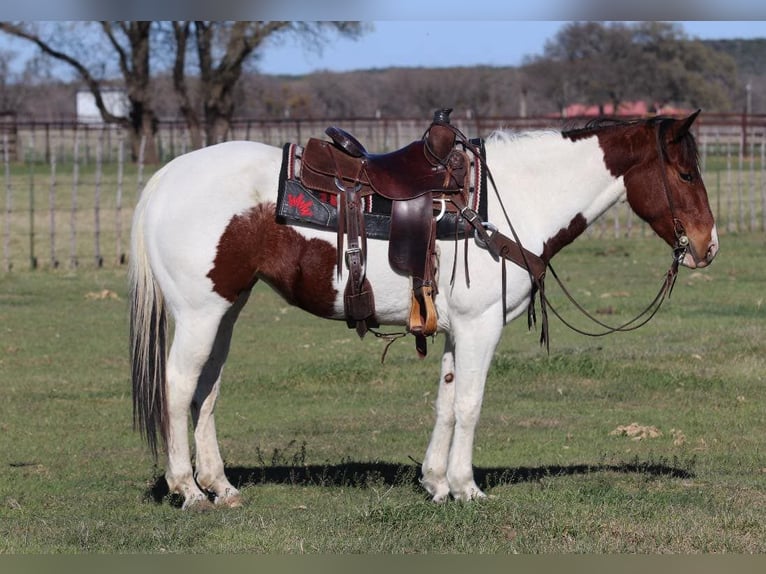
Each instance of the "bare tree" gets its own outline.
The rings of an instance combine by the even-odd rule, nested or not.
[[[137,155],[141,139],[146,138],[145,161],[155,163],[159,160],[153,136],[157,120],[153,109],[149,87],[151,81],[150,58],[150,31],[153,23],[146,21],[131,21],[113,22],[101,21],[95,28],[89,23],[77,23],[81,35],[96,34],[95,29],[100,32],[99,42],[101,50],[90,50],[86,53],[78,49],[77,37],[74,33],[63,34],[55,29],[41,30],[33,24],[23,23],[0,22],[0,31],[34,43],[44,54],[71,67],[92,94],[96,105],[104,121],[124,126],[132,136],[133,154]],[[126,115],[118,115],[108,108],[104,99],[104,89],[110,85],[105,75],[114,59],[123,78],[130,109]],[[107,51],[102,46],[109,46]]]
[[[0,113],[8,112],[19,108],[21,103],[19,96],[19,91],[14,89],[14,76],[10,68],[15,55],[11,52],[5,51],[0,51]]]
[[[254,56],[268,38],[290,34],[297,34],[310,44],[320,47],[329,32],[333,31],[341,35],[356,38],[366,29],[360,22],[239,21],[233,22],[194,21],[173,21],[172,26],[176,49],[176,56],[173,68],[173,84],[179,100],[180,111],[189,128],[193,147],[203,146],[202,133],[204,127],[206,143],[215,143],[225,138],[236,107],[235,89],[241,77],[248,59]],[[195,105],[189,78],[194,75],[187,72],[187,55],[190,50],[196,53],[199,83],[199,98],[201,105]]]

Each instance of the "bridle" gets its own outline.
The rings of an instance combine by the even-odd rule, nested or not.
[[[659,164],[663,187],[668,204],[673,226],[675,238],[675,244],[673,248],[674,260],[675,258],[679,265],[689,248],[689,239],[681,222],[676,216],[675,205],[672,196],[665,166],[665,154],[662,142],[663,131],[658,123],[656,133],[656,141]]]
[[[502,235],[495,226],[488,222],[482,222],[478,226],[463,213],[467,220],[475,226],[477,243],[489,249],[494,244],[506,245],[514,242],[519,245],[520,257],[529,273],[532,284],[532,294],[528,312],[528,320],[530,328],[536,321],[534,306],[535,294],[539,294],[542,320],[540,341],[549,350],[548,326],[548,309],[565,325],[579,334],[594,337],[604,336],[612,333],[633,331],[646,324],[655,316],[665,299],[670,297],[677,277],[678,269],[689,248],[689,240],[682,223],[677,217],[666,170],[666,156],[662,143],[662,138],[665,132],[662,128],[662,124],[656,123],[656,144],[663,189],[668,203],[675,237],[672,260],[657,294],[644,310],[633,318],[618,326],[612,326],[603,322],[585,309],[571,294],[566,288],[549,261],[543,259],[542,264],[549,270],[567,298],[578,310],[602,329],[601,331],[587,331],[576,326],[564,318],[551,303],[545,292],[544,285],[544,272],[536,276],[532,273],[532,269],[539,266],[539,258],[524,249],[503,202],[488,166],[482,157],[481,161],[514,240]],[[472,143],[456,128],[449,124],[444,124],[451,128],[467,148],[480,157]],[[492,254],[502,257],[503,269],[503,321],[507,315],[505,307],[505,262],[508,257],[502,252]],[[492,242],[498,237],[503,240],[499,242]]]
[[[549,262],[548,267],[562,290],[571,303],[589,319],[605,330],[594,332],[586,331],[575,326],[566,320],[562,316],[551,304],[549,299],[541,292],[541,298],[554,314],[569,328],[581,334],[594,337],[604,336],[616,332],[625,332],[635,330],[649,322],[657,312],[666,298],[670,297],[677,277],[678,269],[689,248],[689,240],[682,223],[676,216],[675,205],[672,196],[666,170],[666,160],[662,142],[663,131],[658,123],[656,131],[656,143],[663,188],[669,207],[675,238],[675,243],[672,249],[673,256],[671,264],[664,276],[663,281],[657,294],[645,309],[632,319],[618,326],[611,326],[601,321],[590,313],[576,301],[564,285]]]

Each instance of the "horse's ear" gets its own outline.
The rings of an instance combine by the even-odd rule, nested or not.
[[[681,124],[674,130],[674,135],[673,140],[677,141],[684,137],[688,133],[691,126],[701,111],[701,109],[699,109],[693,113],[683,120]]]

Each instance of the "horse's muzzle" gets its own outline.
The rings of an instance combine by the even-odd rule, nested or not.
[[[719,249],[719,242],[716,228],[714,226],[711,232],[710,239],[706,244],[704,242],[700,249],[692,241],[680,263],[686,267],[694,269],[699,268],[703,268],[709,265],[715,257]]]

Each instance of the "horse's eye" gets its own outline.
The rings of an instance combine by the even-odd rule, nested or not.
[[[688,173],[681,172],[679,175],[681,179],[685,182],[689,183],[692,182],[693,177],[692,174]]]

